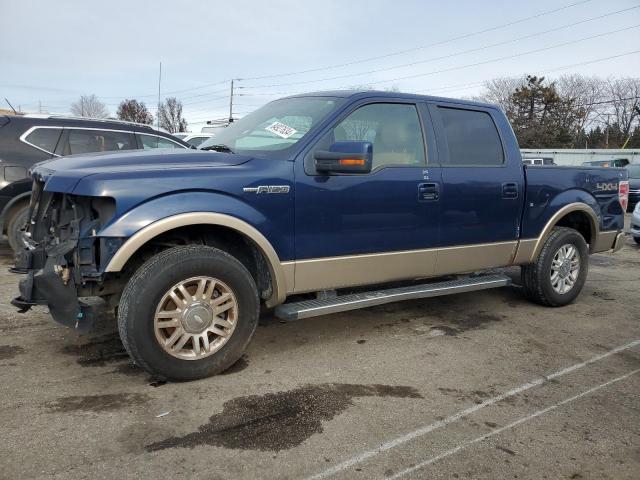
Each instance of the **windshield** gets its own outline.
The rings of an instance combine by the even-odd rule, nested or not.
[[[223,129],[219,129],[215,136],[202,143],[199,148],[204,149],[224,146],[226,151],[237,153],[249,153],[268,157],[271,152],[277,152],[281,154],[292,147],[302,139],[312,127],[316,125],[332,111],[344,102],[344,99],[332,97],[298,97],[277,100],[262,107]]]
[[[640,179],[640,165],[630,165],[626,167],[628,171],[629,175],[629,178],[636,179]]]

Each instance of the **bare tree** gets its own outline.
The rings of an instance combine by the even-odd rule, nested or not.
[[[95,118],[106,118],[109,114],[109,113],[104,103],[100,102],[95,94],[91,95],[84,95],[76,102],[72,103],[71,108],[71,113],[77,116]]]
[[[158,115],[160,126],[171,133],[182,132],[186,131],[187,127],[187,123],[182,114],[182,103],[173,97],[168,97],[166,101],[161,103],[159,108]]]
[[[640,78],[622,78],[618,79],[607,79],[606,89],[608,96],[611,101],[608,111],[614,118],[613,124],[616,124],[625,139],[629,137],[633,128],[640,119]]]
[[[153,124],[153,117],[148,110],[145,104],[134,99],[126,99],[118,105],[117,117],[121,120],[146,124]]]
[[[579,110],[579,114],[577,118],[572,121],[577,133],[585,130],[594,128],[598,122],[599,117],[604,105],[600,103],[606,95],[606,84],[602,79],[595,77],[588,77],[577,74],[564,75],[555,81],[557,90],[560,96]]]
[[[511,106],[511,98],[513,93],[519,88],[526,84],[526,77],[500,77],[488,81],[484,83],[484,91],[472,99],[498,105],[505,112],[509,110]]]

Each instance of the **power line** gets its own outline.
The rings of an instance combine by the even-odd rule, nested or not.
[[[370,57],[343,63],[286,73],[241,78],[240,80],[253,80],[282,77],[315,72],[344,67],[399,55],[437,46],[497,30],[555,13],[576,6],[591,2],[593,0],[584,0],[551,10],[544,11],[534,15],[522,18],[506,23],[461,35],[429,44]]]
[[[569,45],[605,36],[640,27],[640,24],[582,38],[575,40],[553,45],[546,47],[531,50],[507,56],[499,57],[493,59],[455,67],[429,72],[411,75],[390,79],[374,81],[368,83],[375,84],[398,81],[432,75],[487,64],[510,59],[563,47]]]
[[[307,84],[361,76],[376,73],[398,69],[450,58],[466,54],[485,50],[491,48],[508,44],[566,29],[571,27],[635,9],[640,8],[640,4],[628,8],[593,17],[580,21],[567,24],[561,26],[508,40],[462,51],[418,61],[353,73],[319,79],[298,81],[278,84],[251,86],[239,86],[238,88],[244,89],[257,88],[268,88]]]
[[[537,70],[538,73],[548,73],[596,63],[619,58],[640,53],[640,49],[623,53],[580,62],[542,70]],[[455,90],[474,87],[483,85],[487,80],[454,85],[443,87],[430,88],[415,90],[406,93],[414,93],[433,92],[449,90]],[[262,93],[246,94],[246,96],[266,96],[291,95],[293,92],[275,92],[273,93]],[[311,93],[309,92],[294,92],[297,94]]]
[[[203,85],[197,87],[193,87],[185,89],[169,91],[165,92],[165,95],[170,94],[175,94],[187,92],[201,89],[219,85],[227,83],[231,80],[228,79],[217,82]],[[131,96],[131,98],[141,98],[154,97],[158,94],[146,94],[144,95],[139,95]],[[97,98],[104,99],[119,99],[124,97],[121,96],[100,96]],[[129,96],[123,96],[127,99]],[[209,93],[214,93],[213,91]]]

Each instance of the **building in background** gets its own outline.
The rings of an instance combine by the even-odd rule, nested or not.
[[[640,164],[640,149],[563,149],[521,149],[523,159],[528,158],[552,158],[554,164],[562,166],[581,165],[585,162],[622,159],[626,159],[631,163]]]

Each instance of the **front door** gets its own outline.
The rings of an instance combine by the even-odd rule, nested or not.
[[[296,166],[295,209],[295,292],[314,291],[351,285],[377,283],[432,274],[435,267],[435,247],[439,241],[438,227],[440,167],[428,163],[430,149],[426,148],[425,139],[433,136],[430,126],[422,122],[416,103],[358,103],[330,128]],[[320,174],[314,169],[313,150],[327,150],[334,141],[367,141],[373,143],[373,168],[369,174]]]

